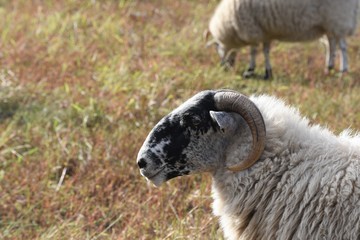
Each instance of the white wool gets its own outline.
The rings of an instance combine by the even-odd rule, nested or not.
[[[358,239],[360,231],[360,136],[352,134],[348,129],[337,137],[327,129],[316,125],[311,126],[306,118],[301,117],[297,109],[286,106],[281,100],[263,95],[250,97],[262,113],[267,129],[267,136],[265,150],[260,160],[250,168],[244,171],[236,173],[220,170],[213,175],[213,182],[214,214],[220,216],[221,224],[227,239],[331,239]]]
[[[316,39],[320,37],[324,34],[334,36],[338,38],[344,37],[350,35],[355,31],[357,22],[358,0],[348,0],[344,1],[334,0],[304,0],[302,1],[290,0],[223,0],[216,9],[209,23],[209,29],[215,39],[227,45],[233,43],[233,47],[235,46],[240,47],[238,39],[242,40],[244,45],[250,45],[272,40],[293,41],[307,41]],[[233,40],[234,36],[233,30],[236,32],[237,39]]]

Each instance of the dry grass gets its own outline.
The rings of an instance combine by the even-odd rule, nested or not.
[[[342,78],[336,75],[323,76],[323,49],[319,43],[297,44],[274,44],[272,55],[275,78],[270,82],[240,79],[240,73],[246,66],[248,48],[241,50],[235,72],[224,72],[218,66],[218,60],[214,51],[205,49],[202,35],[211,14],[218,1],[124,1],[68,0],[64,1],[36,0],[16,0],[12,1],[0,1],[0,67],[0,238],[5,239],[222,239],[222,234],[216,218],[211,215],[210,176],[200,175],[174,179],[159,189],[150,186],[140,175],[135,162],[137,152],[149,130],[166,113],[196,92],[212,88],[232,88],[248,94],[267,93],[276,95],[295,105],[315,123],[325,124],[337,133],[346,128],[360,129],[360,78],[360,54],[359,33],[349,40],[351,72]]]

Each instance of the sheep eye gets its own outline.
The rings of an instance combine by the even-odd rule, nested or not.
[[[201,121],[200,117],[196,116],[195,115],[192,119],[192,122],[194,126],[196,126],[200,124],[201,122]]]
[[[201,124],[202,120],[200,116],[191,114],[184,114],[180,122],[181,125],[193,126],[194,127],[199,126],[197,125]]]

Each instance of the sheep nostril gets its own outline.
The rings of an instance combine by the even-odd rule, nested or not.
[[[144,158],[142,158],[138,161],[138,165],[140,169],[144,168],[148,165],[147,164]]]

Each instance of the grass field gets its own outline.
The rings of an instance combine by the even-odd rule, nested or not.
[[[223,239],[217,220],[211,213],[211,176],[199,175],[174,179],[160,188],[151,187],[140,175],[136,163],[137,152],[149,131],[160,118],[193,94],[203,89],[230,88],[249,94],[268,93],[279,97],[296,107],[314,123],[325,125],[336,133],[347,127],[360,130],[360,32],[348,39],[350,72],[341,78],[335,73],[329,76],[324,75],[324,48],[318,41],[304,44],[274,43],[271,54],[274,74],[273,81],[240,78],[247,65],[248,49],[242,49],[239,53],[234,71],[224,72],[219,66],[215,49],[206,49],[202,34],[218,1],[212,0],[189,1],[141,0],[127,1],[67,0],[63,1],[37,0],[0,0],[0,123],[0,239]],[[262,57],[260,53],[258,72],[262,72]]]

